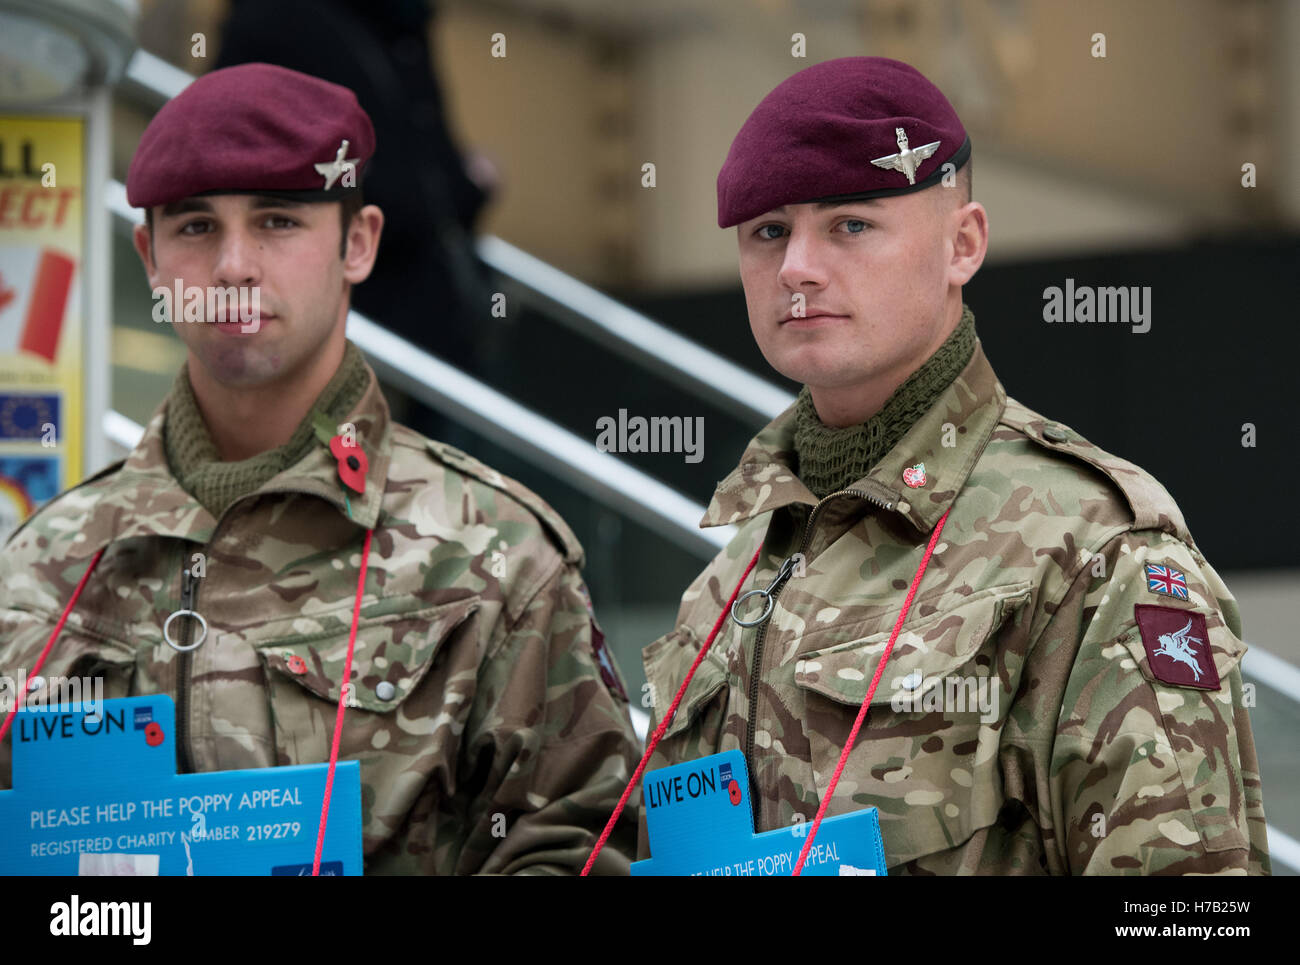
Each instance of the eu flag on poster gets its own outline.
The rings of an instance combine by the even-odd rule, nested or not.
[[[47,434],[46,425],[54,426],[49,437],[56,442],[62,438],[60,415],[60,396],[56,393],[34,393],[12,392],[0,394],[0,440],[26,440],[39,441]]]

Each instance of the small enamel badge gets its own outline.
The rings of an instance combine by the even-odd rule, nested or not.
[[[291,654],[286,657],[286,666],[289,671],[296,675],[303,675],[307,673],[308,667],[304,659],[300,656],[296,654]]]
[[[919,463],[903,470],[902,477],[906,485],[912,488],[918,488],[925,485],[927,478],[924,463]]]
[[[1155,678],[1171,685],[1211,690],[1220,689],[1220,678],[1211,653],[1205,616],[1197,612],[1150,604],[1136,604],[1135,616],[1152,674]]]
[[[1183,573],[1171,567],[1147,563],[1145,567],[1147,582],[1147,588],[1150,592],[1167,595],[1183,600],[1188,600],[1188,591],[1185,577]]]
[[[329,442],[330,452],[336,457],[339,476],[348,488],[360,494],[364,494],[366,474],[368,470],[368,460],[364,451],[359,444],[348,445],[342,435],[335,435]]]
[[[896,130],[896,141],[900,152],[871,160],[871,164],[887,170],[895,170],[907,176],[909,185],[915,185],[915,173],[920,164],[934,154],[942,142],[936,141],[911,149],[903,128],[899,127]]]

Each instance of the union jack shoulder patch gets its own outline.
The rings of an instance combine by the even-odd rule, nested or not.
[[[1145,567],[1147,582],[1147,589],[1151,592],[1170,596],[1183,600],[1189,600],[1186,579],[1183,573],[1171,567],[1163,565],[1148,563]]]

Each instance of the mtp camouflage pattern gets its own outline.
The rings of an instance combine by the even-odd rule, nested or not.
[[[29,672],[95,551],[107,547],[42,670],[42,676],[103,676],[106,698],[166,692],[176,700],[180,770],[208,771],[325,762],[329,757],[366,527],[374,527],[339,757],[361,763],[364,856],[366,873],[571,873],[580,869],[640,756],[621,682],[611,662],[602,675],[593,635],[598,633],[580,574],[583,550],[565,523],[538,496],[466,455],[393,422],[372,369],[368,390],[348,417],[370,462],[365,493],[346,502],[334,458],[323,445],[215,518],[172,478],[163,450],[164,400],[131,455],[47,504],[11,537],[0,558],[0,673]],[[162,624],[181,604],[183,573],[197,553],[205,564],[192,604],[210,625],[207,639],[188,656],[163,642]],[[634,807],[601,855],[597,873],[624,873],[635,843]],[[0,746],[0,786],[9,787],[11,739]]]
[[[796,477],[792,407],[754,438],[737,469],[719,484],[702,525],[738,524],[738,534],[684,593],[675,629],[643,651],[656,726],[756,549],[763,552],[742,590],[768,587],[784,559],[802,550],[804,566],[781,585],[768,623],[745,630],[728,618],[688,688],[649,769],[737,748],[748,754],[758,832],[813,819],[934,528],[945,510],[951,511],[826,814],[878,807],[889,874],[1184,874],[1269,872],[1260,777],[1238,664],[1245,650],[1237,603],[1197,548],[1173,499],[1152,476],[1008,398],[978,343],[971,361],[940,398],[865,478],[819,502]],[[1154,675],[1135,620],[1135,604],[1152,604],[1203,615],[1221,684],[1217,691],[1170,685]],[[1187,600],[1147,590],[1146,562],[1165,564],[1186,574]],[[918,489],[903,485],[903,470],[922,462],[928,480]],[[642,819],[639,855],[650,855]]]

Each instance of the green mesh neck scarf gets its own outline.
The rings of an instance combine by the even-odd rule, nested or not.
[[[973,312],[964,304],[961,321],[944,343],[891,395],[879,412],[861,424],[840,428],[826,427],[819,418],[807,386],[803,387],[796,401],[794,443],[798,459],[798,475],[811,492],[820,499],[864,477],[877,462],[892,449],[956,378],[973,356],[976,338]]]
[[[168,398],[164,426],[164,446],[170,470],[180,485],[217,519],[237,499],[254,491],[275,476],[299,462],[318,441],[314,433],[310,410],[285,444],[241,461],[223,462],[205,423],[189,380],[187,365],[182,365]],[[360,400],[369,384],[369,376],[361,351],[347,341],[343,359],[338,369],[317,399],[314,408],[323,412],[335,423],[341,422]]]

